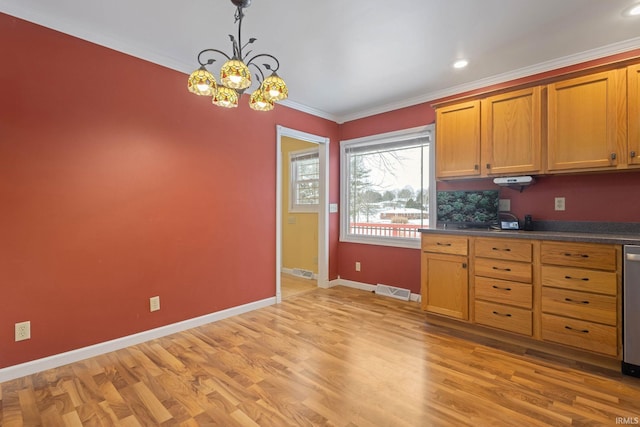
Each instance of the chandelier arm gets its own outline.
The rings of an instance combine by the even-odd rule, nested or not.
[[[209,48],[211,49],[205,49],[201,51],[198,55],[197,59],[198,63],[202,66],[208,65],[214,62],[216,60],[212,59],[211,59],[206,62],[201,61],[201,56],[205,53],[217,53],[222,55],[228,59],[226,60],[231,60],[231,57],[230,57],[224,52],[217,49]]]
[[[269,66],[265,67],[268,69],[274,71],[272,72],[277,72],[279,68],[280,65],[278,60],[275,56],[268,54],[259,54],[254,56],[245,64],[249,65],[253,63],[253,62],[256,58],[265,57],[271,58],[275,63],[275,68],[269,68]]]
[[[260,87],[265,78],[264,74],[261,68],[257,64],[249,62],[247,65],[248,67],[251,66],[255,67],[259,74],[255,74],[257,82],[258,82],[258,87]]]

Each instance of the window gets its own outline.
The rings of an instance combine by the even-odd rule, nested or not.
[[[290,153],[289,159],[290,161],[290,212],[317,212],[319,205],[319,150],[315,147],[314,149],[295,151]]]
[[[345,241],[404,247],[418,247],[420,234],[417,229],[429,227],[429,206],[435,202],[435,185],[429,185],[435,181],[432,155],[433,125],[341,142],[341,240]]]

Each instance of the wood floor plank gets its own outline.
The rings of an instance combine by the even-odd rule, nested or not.
[[[291,296],[279,304],[65,366],[0,384],[0,423],[1,427],[50,426],[262,426],[516,426],[615,425],[617,417],[640,417],[640,379],[532,352],[520,347],[462,335],[445,327],[429,324],[418,303],[401,301],[358,290],[338,287],[330,289],[316,288]]]

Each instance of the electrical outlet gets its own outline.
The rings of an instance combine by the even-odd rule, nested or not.
[[[16,323],[15,326],[15,341],[21,341],[31,339],[30,321],[26,321],[24,322]]]
[[[149,301],[150,305],[150,311],[152,312],[160,310],[160,297],[158,296],[153,296],[155,297],[151,297]]]
[[[355,271],[360,272],[361,270],[361,263],[359,262],[355,262]]]
[[[558,211],[565,211],[565,198],[563,197],[556,197],[555,200],[555,210]]]
[[[510,199],[499,199],[499,211],[504,212],[509,212],[511,209],[510,203]]]

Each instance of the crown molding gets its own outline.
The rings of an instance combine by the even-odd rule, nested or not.
[[[640,48],[640,37],[632,39],[552,60],[475,81],[416,96],[402,101],[387,104],[370,109],[364,110],[351,114],[339,116],[338,123],[342,123],[420,104],[490,86],[561,68],[626,52]]]
[[[405,99],[401,101],[394,102],[346,114],[333,114],[298,103],[289,99],[280,102],[281,105],[340,124],[420,104],[509,81],[617,54],[640,48],[640,37],[639,37],[552,60],[482,79]],[[105,47],[187,74],[192,71],[189,65],[143,46],[133,45],[121,39],[96,34],[91,27],[41,13],[12,0],[0,0],[0,12],[82,39],[101,46]]]
[[[194,70],[189,70],[184,64],[174,58],[169,57],[151,49],[147,46],[134,45],[118,38],[96,33],[94,28],[87,25],[66,19],[48,15],[22,5],[18,2],[7,0],[0,0],[0,12],[10,15],[83,40],[110,49],[171,69],[189,74]]]
[[[341,123],[338,116],[304,105],[291,100],[292,99],[284,99],[286,100],[279,101],[278,104],[285,106],[305,113],[337,123]]]

